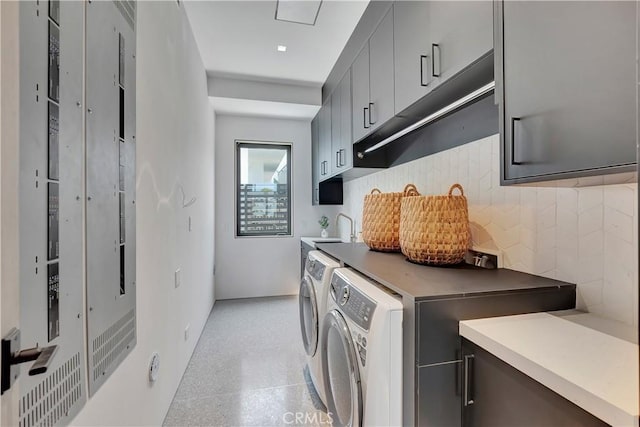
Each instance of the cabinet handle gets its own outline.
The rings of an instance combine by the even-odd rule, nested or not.
[[[472,393],[472,385],[471,381],[473,377],[473,366],[474,354],[464,355],[464,407],[469,406],[474,404]]]
[[[426,55],[420,55],[420,85],[424,87],[428,86],[429,82],[425,83],[424,80],[424,74],[423,65],[425,61],[429,57]]]
[[[363,127],[366,129],[368,129],[370,126],[367,125],[367,112],[368,108],[366,107],[364,107],[363,110]]]
[[[511,120],[511,153],[510,159],[511,161],[511,165],[519,165],[522,163],[520,162],[515,160],[515,125],[516,121],[520,121],[522,119],[518,117],[512,117]]]
[[[346,153],[346,150],[344,149],[340,149],[338,153],[339,153],[339,167],[345,166],[346,163],[344,159],[343,153]]]
[[[318,202],[319,202],[319,188],[316,188],[315,191],[315,201]]]
[[[432,43],[432,76],[435,77],[440,77],[441,69],[441,51],[439,45],[434,43],[433,45]],[[438,52],[438,61],[437,59],[438,67],[438,71],[436,74],[436,57],[435,53],[436,49]]]
[[[339,155],[340,151],[336,151],[336,168],[338,168],[342,165],[340,165]]]
[[[374,103],[370,102],[369,105],[369,124],[372,125],[376,123],[376,121],[372,121],[373,109]]]

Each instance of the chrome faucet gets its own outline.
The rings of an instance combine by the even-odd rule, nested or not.
[[[356,238],[354,226],[354,222],[352,218],[343,213],[339,213],[336,217],[336,227],[337,227],[339,219],[341,216],[350,221],[350,242],[353,243],[356,241]]]

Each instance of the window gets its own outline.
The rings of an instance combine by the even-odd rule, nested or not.
[[[236,236],[291,236],[291,144],[241,141],[236,141]]]

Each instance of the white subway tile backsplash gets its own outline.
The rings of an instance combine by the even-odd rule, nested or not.
[[[535,228],[531,228],[522,226],[520,228],[520,244],[532,250],[536,248],[537,237]]]
[[[577,291],[578,297],[578,306],[584,308],[588,307],[591,311],[594,308],[601,310],[603,303],[603,279],[582,282]]]
[[[581,213],[585,211],[602,205],[604,200],[604,191],[602,185],[597,187],[587,187],[579,189],[578,204],[578,212]]]
[[[550,205],[544,208],[538,207],[536,214],[537,220],[537,227],[544,229],[548,228],[555,227],[556,223],[556,205]]]
[[[604,187],[604,203],[606,206],[630,217],[634,214],[635,199],[634,190],[626,185],[613,185]]]
[[[628,324],[633,324],[634,301],[626,296],[633,293],[633,284],[630,280],[626,282],[614,282],[606,280],[604,282],[602,297],[603,297],[602,312],[604,316],[617,319]]]
[[[537,191],[537,198],[536,205],[538,210],[542,211],[549,208],[555,208],[556,205],[557,191],[555,187],[541,187],[536,189]]]
[[[566,212],[570,212],[574,214],[578,214],[578,191],[571,188],[565,189],[557,189],[555,193],[556,195],[556,200],[558,211]]]
[[[633,218],[631,215],[627,215],[615,209],[605,205],[604,212],[604,229],[605,233],[609,233],[616,237],[629,243],[633,242],[633,234],[629,231],[633,230]]]
[[[584,257],[592,255],[602,256],[604,249],[604,233],[602,229],[598,229],[587,234],[582,234],[579,236],[578,245],[579,252],[578,253],[580,257]]]
[[[581,236],[585,236],[589,234],[599,230],[603,230],[604,224],[604,211],[602,205],[598,205],[582,212],[578,216],[578,231]]]
[[[588,254],[584,255],[579,253],[577,264],[577,270],[572,281],[578,284],[596,281],[603,281],[603,258],[602,254]]]
[[[463,186],[468,202],[473,245],[500,250],[503,254],[504,267],[578,284],[577,307],[630,324],[637,324],[638,302],[638,224],[637,191],[636,174],[621,174],[614,177],[590,177],[522,186],[500,187],[499,135],[489,137],[345,183],[344,188],[345,213],[354,217],[357,224],[361,224],[364,195],[375,187],[383,191],[401,191],[407,183],[415,183],[421,194],[445,194],[452,184],[458,182]]]

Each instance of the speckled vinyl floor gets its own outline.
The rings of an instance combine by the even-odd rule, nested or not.
[[[327,417],[305,369],[305,356],[300,337],[297,297],[282,297],[217,301],[205,327],[164,421],[164,426],[308,426],[327,425]]]

